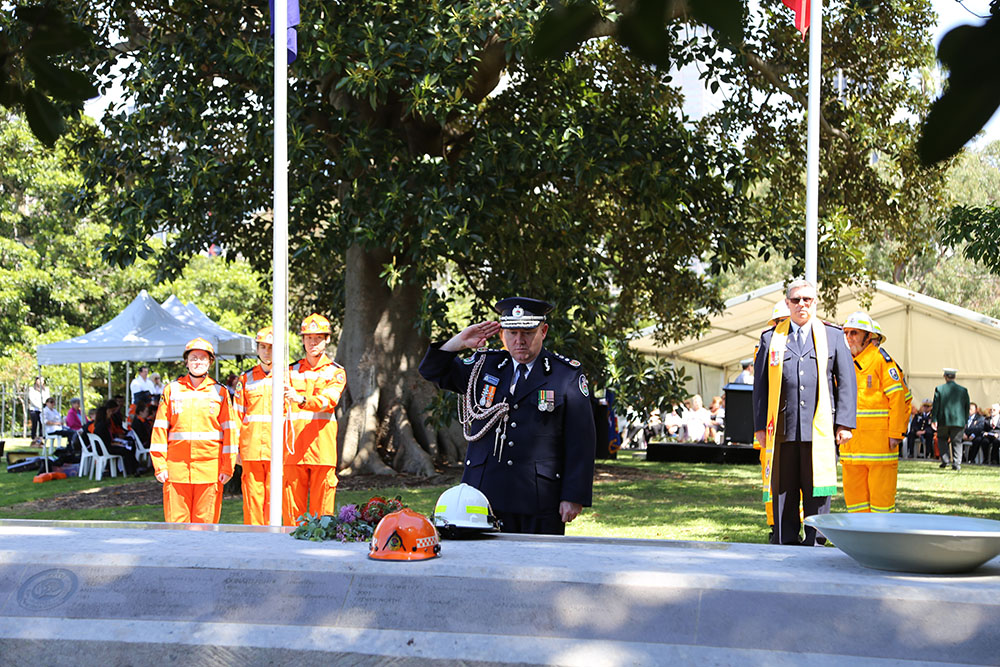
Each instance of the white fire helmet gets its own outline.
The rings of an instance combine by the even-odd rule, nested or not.
[[[873,334],[874,333],[878,338],[877,344],[880,345],[884,343],[886,339],[886,336],[878,323],[873,317],[871,321],[874,330]]]
[[[863,311],[856,311],[848,317],[843,326],[844,329],[855,329],[878,335],[873,325],[873,321],[869,314]]]
[[[770,320],[768,322],[768,326],[773,326],[783,319],[790,317],[791,313],[786,303],[784,297],[775,303]]]
[[[454,538],[468,533],[491,532],[499,530],[498,522],[492,511],[487,498],[481,491],[465,483],[461,483],[448,489],[442,493],[437,502],[431,518],[433,523],[444,537]]]

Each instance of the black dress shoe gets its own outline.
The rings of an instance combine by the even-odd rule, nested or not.
[[[941,462],[939,466],[939,468],[943,468],[942,469],[946,468],[948,464],[945,462]]]
[[[961,466],[959,465],[953,465],[952,467],[954,471],[959,471],[961,470]]]

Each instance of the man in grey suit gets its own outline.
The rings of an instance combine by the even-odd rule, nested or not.
[[[963,451],[963,434],[969,412],[970,401],[967,389],[954,381],[958,370],[951,368],[943,369],[945,383],[936,387],[931,412],[934,427],[938,434],[938,446],[941,457],[940,467],[945,469],[950,463],[954,471],[960,471]]]
[[[776,417],[770,491],[774,510],[774,530],[772,541],[778,544],[816,545],[816,530],[806,526],[804,541],[800,539],[799,496],[801,491],[804,516],[829,513],[831,495],[814,495],[813,462],[813,425],[819,399],[820,382],[826,382],[832,417],[834,438],[838,446],[849,440],[856,425],[856,378],[852,358],[841,328],[816,318],[817,292],[813,283],[797,279],[789,284],[786,291],[786,302],[791,312],[787,341],[781,354],[779,345],[771,349],[772,338],[780,324],[763,332],[755,359],[753,400],[756,437],[763,445],[768,427],[769,367],[781,365],[781,372]],[[816,335],[825,335],[827,358],[824,378],[819,378],[814,329]],[[833,491],[836,485],[835,454],[831,444],[823,461],[828,470],[833,466]]]

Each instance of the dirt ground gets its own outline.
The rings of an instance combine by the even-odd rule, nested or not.
[[[4,509],[9,511],[28,512],[56,510],[67,510],[157,504],[162,502],[162,486],[151,477],[135,483],[106,487],[95,487],[19,504]],[[462,472],[461,466],[440,468],[434,476],[420,477],[406,474],[345,476],[340,478],[338,488],[344,490],[370,489],[374,491],[388,487],[418,488],[432,486],[451,486],[459,483]],[[595,483],[684,477],[681,473],[655,472],[645,469],[596,463]],[[239,497],[239,493],[231,486],[227,486],[227,497]]]

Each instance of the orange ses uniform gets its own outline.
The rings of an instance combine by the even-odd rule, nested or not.
[[[873,344],[869,344],[854,359],[858,390],[857,401],[857,426],[851,439],[839,448],[843,467],[844,501],[849,512],[894,512],[897,485],[898,449],[889,447],[889,438],[901,439],[905,436],[910,410],[908,391],[896,364],[886,352]]]
[[[293,434],[286,446],[284,466],[283,524],[291,525],[307,511],[313,515],[335,514],[337,447],[337,424],[334,410],[346,386],[346,371],[323,354],[314,368],[303,358],[289,367],[289,384],[306,399],[303,404],[289,407]]]
[[[233,421],[228,391],[206,375],[197,388],[192,385],[191,376],[187,375],[168,384],[164,389],[153,427],[150,451],[155,475],[167,470],[168,478],[163,486],[165,522],[211,523],[218,520],[217,511],[221,494],[220,474],[232,475],[238,434],[238,425]]]
[[[248,525],[267,525],[269,521],[270,505],[271,413],[271,390],[272,374],[258,365],[239,376],[234,402],[236,415],[241,424],[239,435],[239,452],[242,468],[242,483],[244,523]]]

